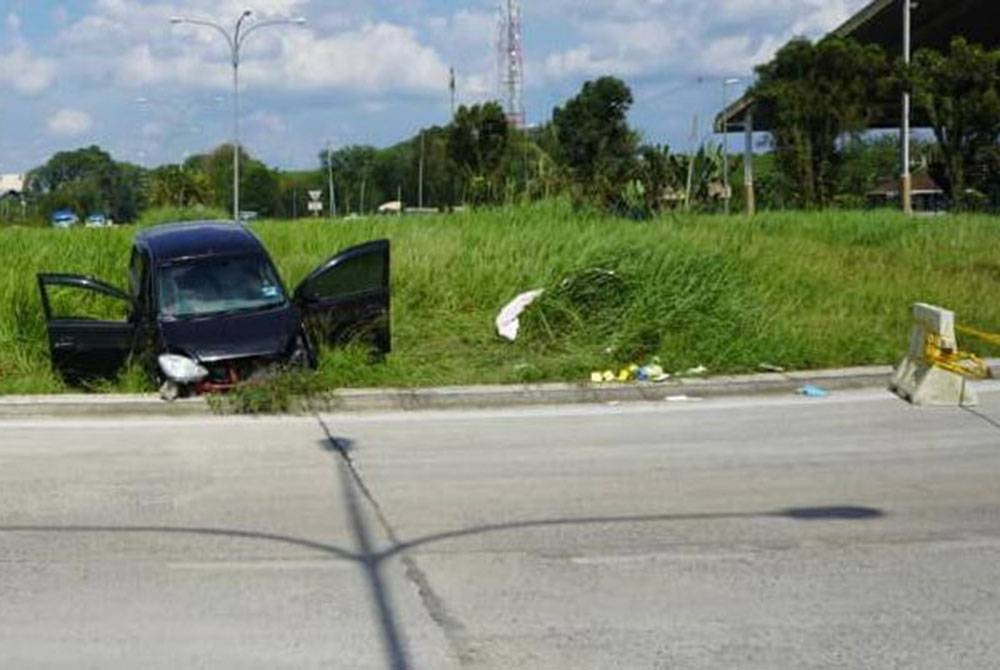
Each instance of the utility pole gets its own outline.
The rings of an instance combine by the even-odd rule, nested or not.
[[[332,156],[332,143],[328,141],[327,144],[327,151],[328,183],[330,202],[330,209],[329,211],[331,220],[335,219],[336,215],[336,200],[333,177]]]
[[[688,164],[685,199],[685,211],[690,212],[693,184],[693,178],[694,166],[697,155],[697,149],[699,125],[699,119],[697,113],[693,116],[690,154]]]
[[[450,73],[449,86],[451,101],[451,116],[453,120],[456,112],[456,76],[454,67],[450,67]]]
[[[912,176],[910,166],[910,147],[911,101],[911,93],[907,89],[903,94],[902,108],[901,151],[902,170],[901,183],[901,192],[902,208],[905,214],[912,214]],[[909,67],[911,60],[911,14],[914,4],[909,0],[902,0],[903,8],[903,55],[904,63]]]
[[[724,136],[723,167],[723,180],[725,208],[726,215],[730,214],[731,197],[729,179],[729,145],[728,140],[729,136],[728,101],[728,86],[739,83],[739,78],[728,78],[723,81],[723,118],[722,131]]]
[[[419,178],[418,193],[418,207],[423,210],[424,204],[424,183],[425,161],[425,132],[421,129],[420,142]]]

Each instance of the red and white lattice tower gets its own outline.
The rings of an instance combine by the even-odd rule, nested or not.
[[[526,120],[523,94],[524,90],[523,38],[520,0],[507,0],[499,8],[498,65],[498,91],[500,98],[505,101],[506,114],[511,124],[518,128],[524,128]]]

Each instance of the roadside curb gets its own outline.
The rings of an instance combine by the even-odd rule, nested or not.
[[[669,399],[705,398],[794,393],[809,383],[829,391],[886,387],[894,369],[888,366],[671,380],[663,383],[601,384],[556,384],[501,386],[477,386],[410,389],[353,389],[336,391],[322,400],[308,402],[312,410],[347,412],[408,411],[436,409],[475,409],[541,405],[622,403],[629,402],[662,402]],[[167,403],[155,395],[52,395],[0,397],[0,418],[49,417],[86,417],[103,418],[119,416],[171,417],[210,416],[214,413],[205,400],[198,398]],[[994,378],[1000,376],[1000,361],[991,361]]]

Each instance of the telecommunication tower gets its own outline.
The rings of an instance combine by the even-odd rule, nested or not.
[[[498,48],[498,92],[501,99],[505,100],[507,118],[513,127],[524,128],[526,121],[523,93],[524,89],[523,38],[520,0],[507,0],[498,7],[499,23]]]

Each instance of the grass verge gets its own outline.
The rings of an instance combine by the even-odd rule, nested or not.
[[[1000,332],[1000,219],[981,216],[947,216],[909,219],[891,212],[765,213],[755,217],[667,216],[648,222],[626,221],[574,210],[563,202],[549,202],[526,207],[423,218],[384,218],[332,223],[326,221],[264,222],[253,224],[291,288],[321,261],[347,246],[381,236],[393,240],[393,354],[375,366],[357,352],[334,352],[324,358],[319,372],[307,382],[309,393],[344,387],[414,386],[587,380],[592,370],[618,367],[658,356],[669,372],[704,365],[713,373],[753,372],[763,363],[795,369],[894,363],[906,348],[910,304],[920,300],[954,308],[961,322]],[[40,271],[82,272],[124,286],[130,241],[136,229],[68,230],[0,228],[0,394],[58,392],[66,389],[49,368],[46,338],[34,277]],[[549,290],[525,315],[517,343],[498,339],[492,322],[500,308],[519,293],[536,287]],[[102,385],[102,390],[138,390],[144,382],[128,372],[118,382]],[[962,346],[985,355],[999,352],[965,340]]]

